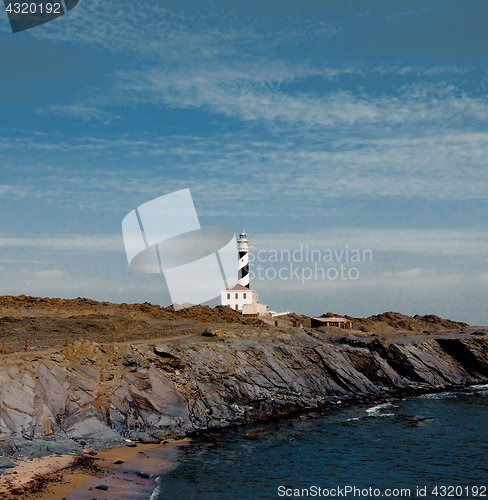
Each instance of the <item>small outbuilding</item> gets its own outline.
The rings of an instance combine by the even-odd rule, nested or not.
[[[243,316],[248,316],[257,317],[265,315],[269,314],[268,313],[268,306],[261,304],[258,302],[253,302],[255,303],[248,304],[244,304],[242,307],[242,312]]]
[[[346,329],[352,329],[352,321],[339,317],[312,317],[311,320],[311,327],[316,328],[326,326],[332,326],[341,328]]]

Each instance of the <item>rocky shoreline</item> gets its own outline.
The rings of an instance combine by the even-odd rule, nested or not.
[[[144,443],[155,443],[171,438],[178,438],[204,430],[289,415],[294,412],[312,410],[339,399],[374,397],[385,395],[407,396],[417,393],[488,382],[488,339],[483,331],[444,331],[439,334],[402,336],[385,338],[363,334],[335,336],[327,332],[270,328],[245,328],[237,331],[223,326],[209,328],[201,335],[164,343],[148,345],[112,345],[81,342],[53,354],[42,355],[6,356],[0,359],[0,454],[6,458],[18,456],[36,457],[53,453],[83,453],[83,447],[98,449],[126,444],[127,439]]]

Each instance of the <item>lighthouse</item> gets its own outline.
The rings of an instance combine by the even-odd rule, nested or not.
[[[249,257],[248,259],[249,246],[248,245],[249,241],[244,230],[242,230],[238,240],[237,238],[238,248],[238,283],[245,287],[250,288],[249,275]]]
[[[244,230],[242,230],[237,240],[238,256],[238,283],[221,291],[221,305],[230,307],[236,311],[241,311],[244,316],[258,317],[268,314],[267,310],[268,306],[259,303],[258,298],[258,293],[250,289],[249,272],[249,259],[248,255],[249,249],[248,245],[249,241]]]

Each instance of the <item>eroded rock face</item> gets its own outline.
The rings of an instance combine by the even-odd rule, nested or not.
[[[0,437],[4,442],[2,450],[11,449],[4,443],[12,443],[26,454],[35,455],[65,449],[79,452],[79,442],[101,447],[122,444],[124,436],[146,442],[155,442],[171,436],[183,436],[187,431],[285,415],[293,411],[320,406],[329,398],[407,390],[428,390],[486,382],[488,375],[488,341],[484,338],[434,339],[399,343],[368,339],[350,344],[326,341],[298,330],[259,332],[228,332],[222,326],[207,336],[153,345],[134,346],[79,343],[55,354],[43,356],[6,356],[0,359]]]
[[[437,340],[386,344],[377,340],[361,343],[362,347],[321,342],[304,334],[278,335],[277,341],[264,343],[248,341],[236,342],[235,334],[226,336],[220,328],[213,339],[196,344],[168,344],[155,348],[141,350],[143,356],[165,372],[189,403],[191,423],[195,428],[216,426],[285,414],[297,409],[317,407],[330,397],[343,397],[348,395],[383,394],[387,392],[409,390],[432,390],[450,386],[462,386],[486,381],[485,366],[481,364],[488,346],[488,342],[482,339],[463,339],[463,348],[470,352],[469,364],[447,352]]]
[[[94,344],[80,343],[57,354],[40,358],[6,357],[2,360],[0,375],[0,438],[22,438],[29,439],[44,438],[54,435],[85,441],[98,447],[120,444],[132,432],[144,431],[157,433],[157,440],[167,436],[184,433],[189,419],[186,401],[165,375],[129,346],[98,346]]]

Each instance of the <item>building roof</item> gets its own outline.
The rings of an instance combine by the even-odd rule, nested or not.
[[[328,322],[351,322],[351,320],[348,320],[344,318],[338,317],[315,317],[311,319],[320,321],[325,323]]]
[[[231,287],[225,289],[227,290],[238,291],[253,291],[248,288],[241,285],[241,284],[237,284]]]

